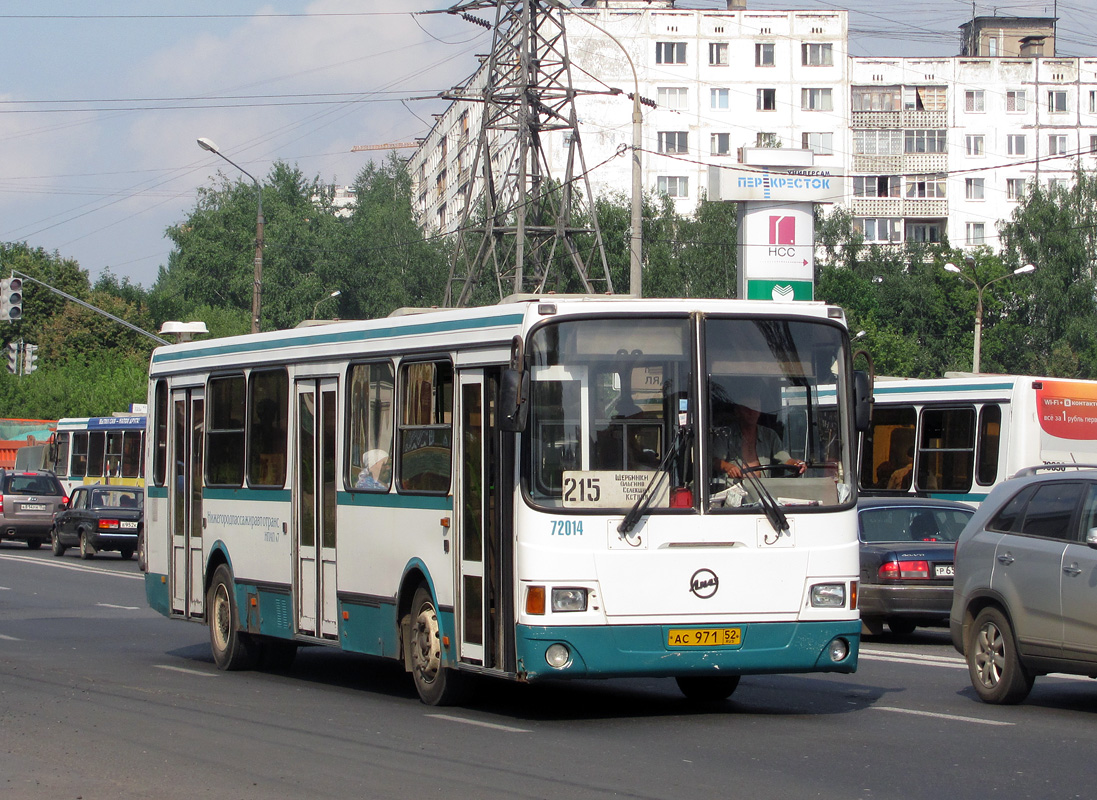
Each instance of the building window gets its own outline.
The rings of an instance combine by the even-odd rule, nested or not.
[[[852,111],[900,111],[900,90],[898,86],[890,87],[852,87],[851,93]]]
[[[755,65],[758,67],[771,67],[775,66],[775,47],[774,43],[755,43]]]
[[[900,220],[891,218],[863,218],[854,220],[854,228],[862,233],[865,243],[886,243],[899,242]]]
[[[656,64],[686,64],[686,42],[656,42]]]
[[[729,62],[728,59],[728,43],[720,42],[709,43],[709,64],[717,66],[727,66]]]
[[[985,155],[985,140],[984,135],[979,134],[977,135],[966,135],[966,152],[968,156],[981,156]]]
[[[711,155],[718,156],[731,155],[730,133],[711,133]]]
[[[833,133],[829,132],[808,132],[802,134],[802,149],[811,149],[816,156],[829,156],[834,154],[833,145]]]
[[[832,88],[804,88],[802,91],[802,109],[814,111],[833,111]]]
[[[1010,178],[1006,180],[1007,186],[1007,199],[1013,201],[1018,201],[1023,197],[1026,181],[1024,178]]]
[[[657,192],[673,198],[683,198],[688,197],[688,177],[684,176],[659,176],[657,179]]]
[[[757,89],[756,95],[757,99],[757,110],[766,111],[772,111],[776,110],[776,88],[765,88],[763,89]]]
[[[1090,134],[1090,141],[1089,152],[1093,154],[1097,154],[1097,135]]]
[[[985,178],[965,178],[965,195],[967,200],[983,200],[985,191]]]
[[[920,111],[944,111],[947,107],[947,88],[943,86],[920,86],[916,87],[903,87],[903,110]]]
[[[659,106],[671,109],[683,110],[687,108],[688,100],[688,89],[684,87],[659,87],[657,90],[657,103]]]
[[[1067,110],[1067,92],[1064,90],[1048,90],[1048,109],[1049,113],[1065,113]]]
[[[780,146],[780,141],[776,132],[758,132],[756,135],[756,146],[762,148],[776,148]]]
[[[684,131],[664,131],[658,133],[658,150],[660,153],[673,154],[684,154],[688,152],[688,133]]]
[[[855,155],[903,155],[903,132],[899,130],[854,130],[853,147]]]
[[[904,135],[904,152],[908,154],[933,153],[947,153],[947,130],[905,130]]]
[[[940,223],[907,223],[907,241],[923,243],[941,243],[943,234],[943,225]]]
[[[982,113],[985,111],[985,92],[982,90],[967,90],[965,93],[965,112]]]
[[[965,238],[966,246],[973,247],[985,244],[985,224],[982,222],[967,222],[965,225]]]
[[[729,108],[729,89],[723,88],[710,90],[710,100],[712,109],[725,110]]]
[[[1011,90],[1006,92],[1006,111],[1016,113],[1025,112],[1027,109],[1027,90]]]
[[[1049,145],[1048,150],[1050,156],[1063,155],[1067,154],[1067,135],[1063,134],[1051,134],[1048,139]]]
[[[900,176],[853,176],[854,197],[878,198],[885,197],[900,197]]]
[[[906,197],[910,199],[941,198],[946,197],[946,177],[943,173],[918,176],[907,176],[906,181],[907,190]]]
[[[1066,178],[1050,178],[1047,184],[1049,192],[1054,192],[1058,190],[1066,191],[1069,187],[1069,180]]]
[[[1007,151],[1009,155],[1016,156],[1024,156],[1027,152],[1027,137],[1023,134],[1011,134],[1007,136]]]
[[[805,66],[833,66],[833,45],[830,43],[804,43],[802,46],[802,64]]]

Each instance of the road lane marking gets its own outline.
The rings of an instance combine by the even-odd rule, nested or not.
[[[967,663],[962,659],[957,657],[937,656],[914,654],[901,654],[889,651],[860,649],[858,658],[870,661],[876,661],[896,663],[914,664],[967,670]]]
[[[869,707],[878,710],[920,716],[956,721],[995,726],[1012,726],[1016,723],[1002,721],[998,721],[972,717],[935,712],[921,711],[895,707],[871,706]]]
[[[533,731],[526,729],[499,724],[480,721],[444,714],[427,714],[426,716],[438,719],[460,723],[508,732],[521,733],[528,733]]]
[[[35,564],[76,571],[115,576],[133,580],[139,580],[144,581],[144,575],[123,572],[75,564],[68,564],[60,562],[34,558],[26,558],[10,555],[0,554],[0,560],[9,560],[27,564]]]
[[[0,634],[0,640],[11,641],[16,641],[14,642],[22,641],[21,639],[14,637]]]
[[[204,677],[213,677],[217,675],[215,673],[168,665],[154,665],[154,667],[159,669]]]

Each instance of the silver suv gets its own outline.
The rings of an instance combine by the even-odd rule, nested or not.
[[[1097,676],[1097,465],[1050,465],[1025,469],[993,490],[963,531],[956,548],[954,595],[949,624],[953,644],[966,658],[972,684],[982,701],[1007,705],[1022,701],[1031,689],[1036,676],[1056,672]]]
[[[52,472],[43,470],[35,471],[0,471],[0,539],[25,541],[29,549],[36,549],[49,540],[52,527],[54,514],[63,509],[67,500],[60,482]]]

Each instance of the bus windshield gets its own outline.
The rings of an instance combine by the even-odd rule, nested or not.
[[[708,318],[704,328],[710,467],[708,507],[713,510],[753,510],[770,501],[783,506],[832,506],[849,502],[852,492],[844,398],[836,392],[844,383],[845,362],[842,329],[825,323],[804,320]]]
[[[692,371],[690,367],[691,338],[688,317],[674,318],[620,318],[563,321],[540,328],[532,334],[528,350],[531,355],[531,440],[526,452],[529,496],[536,503],[549,506],[619,509],[631,507],[646,490],[656,471],[660,472],[650,508],[669,507],[672,490],[690,491],[693,483],[692,448],[681,445],[678,430],[693,424],[689,401]],[[664,458],[668,446],[674,450],[673,459]]]
[[[805,507],[842,505],[852,498],[843,399],[836,396],[845,368],[842,328],[821,321],[716,317],[705,317],[700,329],[705,375],[696,377],[692,354],[701,351],[689,318],[659,317],[566,320],[541,327],[530,335],[531,408],[528,446],[523,449],[528,495],[540,506],[618,511],[633,507],[642,497],[649,510],[693,508],[701,485],[707,484],[706,509],[719,511],[754,510],[769,503]]]

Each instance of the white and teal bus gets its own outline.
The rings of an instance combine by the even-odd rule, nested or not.
[[[878,379],[873,386],[874,405],[871,426],[864,434],[861,447],[860,489],[867,493],[913,493],[977,504],[998,484],[1024,468],[1044,464],[1097,462],[1097,382],[1032,376],[958,374],[939,379]]]
[[[147,601],[165,616],[208,624],[215,663],[224,670],[288,663],[300,645],[326,646],[403,661],[424,703],[454,703],[467,672],[520,680],[637,676],[673,676],[688,697],[727,698],[744,673],[854,672],[858,656],[855,416],[867,423],[867,380],[854,381],[843,312],[821,303],[544,297],[480,308],[434,311],[159,347],[150,366],[145,560]],[[724,424],[729,405],[749,394],[776,438],[794,417],[798,431],[786,462],[744,467],[738,479],[715,473],[714,461],[735,457],[716,449],[710,432]]]

